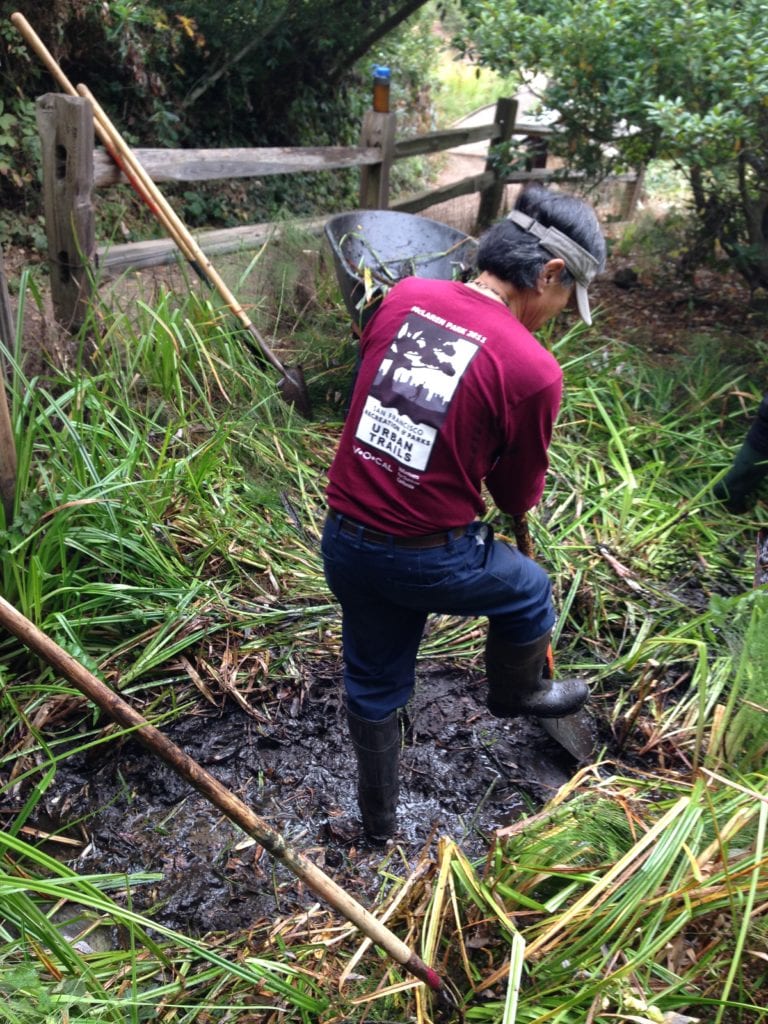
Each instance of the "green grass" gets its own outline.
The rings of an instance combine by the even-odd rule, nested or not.
[[[453,980],[469,1021],[551,1022],[670,1021],[675,1013],[719,1024],[765,1022],[766,873],[766,594],[752,589],[754,533],[767,522],[764,505],[748,517],[731,517],[715,504],[708,488],[725,472],[743,427],[728,396],[755,388],[737,369],[719,366],[716,337],[691,355],[657,364],[640,349],[577,327],[552,343],[568,381],[545,497],[530,519],[537,556],[553,576],[559,614],[556,653],[559,672],[584,671],[594,679],[594,698],[616,750],[635,770],[601,757],[528,821],[517,823],[475,864],[446,836],[437,855],[414,867],[394,849],[383,864],[378,910],[397,933]],[[196,291],[128,309],[104,305],[89,326],[99,343],[70,370],[27,380],[13,351],[9,389],[20,464],[14,515],[4,529],[0,579],[3,596],[158,725],[191,709],[198,691],[170,667],[180,655],[237,643],[243,654],[271,661],[252,700],[270,701],[273,688],[299,668],[339,658],[339,617],[324,583],[318,549],[325,471],[334,448],[353,360],[346,317],[325,268],[313,309],[291,312],[292,286],[278,265],[269,271],[281,300],[257,314],[305,368],[318,413],[308,424],[275,396],[273,377],[255,368],[230,317]],[[0,639],[0,799],[18,785],[27,795],[16,817],[5,819],[0,889],[0,1021],[285,1020],[428,1019],[429,999],[398,967],[361,947],[360,936],[323,909],[308,932],[281,946],[257,935],[209,939],[175,934],[132,912],[130,893],[147,876],[82,878],[45,855],[24,831],[65,757],[104,739],[74,687],[29,658],[22,644],[5,633]],[[479,669],[484,637],[476,622],[436,619],[421,656]],[[60,936],[53,909],[81,919],[83,929],[119,923],[129,938],[126,948],[106,954],[79,950]],[[67,710],[71,733],[49,732],[44,723],[56,707]],[[512,536],[511,523],[490,510],[496,528]],[[31,757],[17,768],[19,746]]]
[[[446,53],[439,63],[436,74],[435,101],[436,114],[439,126],[446,127],[480,107],[495,103],[499,97],[515,96],[520,83],[514,79],[504,79],[490,69],[472,65],[464,61],[455,59],[450,53]]]

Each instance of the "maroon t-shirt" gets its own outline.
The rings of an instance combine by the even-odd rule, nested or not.
[[[361,339],[361,363],[347,419],[329,474],[328,501],[332,509],[381,531],[403,536],[430,533],[468,524],[484,512],[483,480],[500,510],[515,515],[530,509],[540,499],[548,466],[547,451],[561,399],[562,373],[556,360],[502,303],[459,282],[406,278],[389,291]]]

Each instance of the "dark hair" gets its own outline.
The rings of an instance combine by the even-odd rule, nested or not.
[[[477,270],[481,272],[486,270],[521,289],[534,288],[545,264],[552,259],[552,254],[542,247],[536,237],[511,221],[505,219],[496,223],[480,238],[476,258]],[[584,200],[561,193],[551,191],[539,185],[531,185],[518,196],[515,208],[535,219],[545,227],[554,227],[569,237],[598,260],[600,271],[605,267],[606,247],[599,223],[592,207]],[[560,281],[566,285],[573,283],[572,275],[564,268]]]

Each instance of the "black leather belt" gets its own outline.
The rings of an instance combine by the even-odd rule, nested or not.
[[[414,536],[399,536],[378,531],[338,513],[331,508],[328,512],[329,520],[339,525],[339,531],[347,535],[354,536],[369,543],[384,544],[393,543],[395,547],[415,549],[428,549],[440,547],[451,541],[463,537],[467,531],[467,527],[459,527],[443,532]]]

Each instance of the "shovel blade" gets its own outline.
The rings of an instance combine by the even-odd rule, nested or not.
[[[288,403],[294,406],[305,419],[311,419],[312,411],[308,391],[303,372],[299,366],[290,368],[283,366],[284,375],[278,383],[278,389],[283,399]]]
[[[591,760],[594,756],[596,749],[597,732],[594,718],[586,709],[582,708],[572,714],[559,718],[539,718],[538,721],[549,735],[581,763]]]

